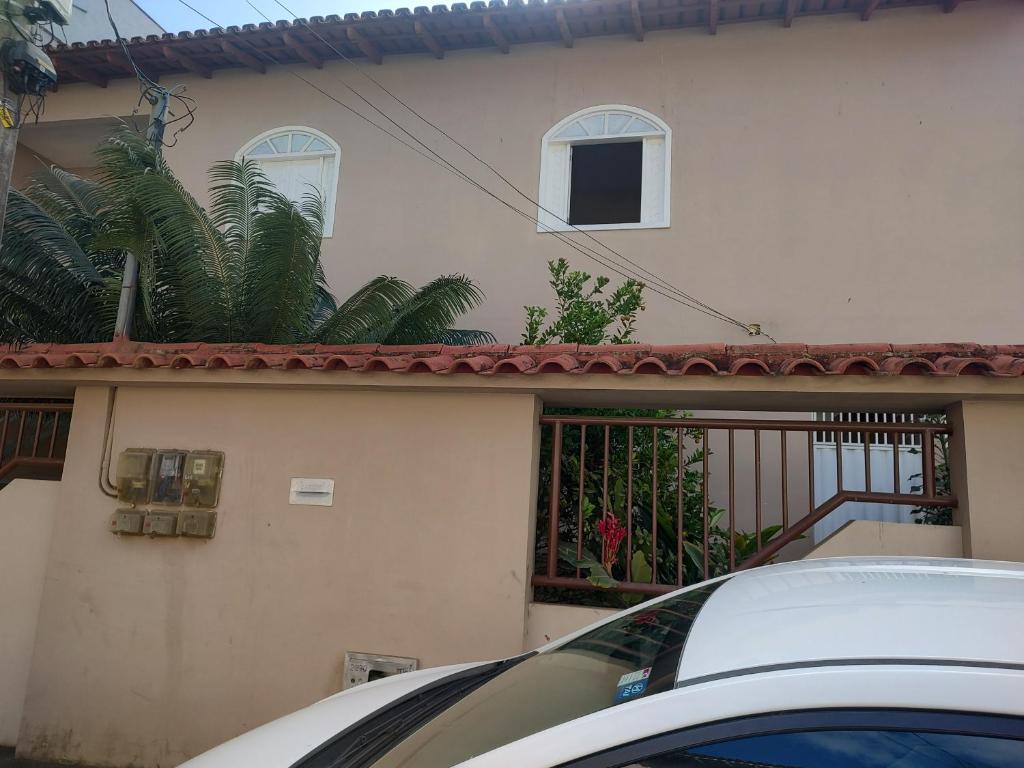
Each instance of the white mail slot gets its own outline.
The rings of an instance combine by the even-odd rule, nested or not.
[[[334,479],[306,478],[291,478],[289,501],[290,505],[305,505],[328,506],[333,506],[334,484]]]

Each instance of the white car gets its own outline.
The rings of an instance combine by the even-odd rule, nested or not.
[[[1019,768],[1024,767],[1024,566],[1010,563],[924,558],[848,558],[801,561],[759,568],[699,584],[640,605],[533,652],[505,661],[430,669],[386,678],[343,692],[237,738],[184,764],[191,768],[768,768]]]

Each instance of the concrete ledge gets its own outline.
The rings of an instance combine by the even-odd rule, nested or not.
[[[954,557],[963,557],[963,536],[960,526],[945,526],[854,520],[844,525],[812,550],[804,559],[810,559],[841,556],[876,555]]]

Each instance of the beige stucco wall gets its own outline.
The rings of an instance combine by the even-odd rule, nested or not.
[[[22,479],[16,479],[0,491],[0,627],[0,746],[14,746],[17,740],[22,714],[22,707],[28,683],[37,621],[54,521],[58,511],[59,482]]]
[[[960,526],[942,526],[855,520],[846,524],[806,555],[805,559],[845,556],[876,555],[938,557],[963,557],[963,535]]]
[[[513,654],[542,644],[606,615],[594,609],[529,604],[539,398],[519,381],[528,378],[539,388],[565,385],[564,397],[595,377],[495,377],[432,388],[435,377],[301,372],[136,371],[79,369],[58,375],[79,381],[63,481],[53,505],[63,513],[52,537],[19,740],[21,755],[115,765],[164,766],[338,689],[345,649],[415,656],[425,665]],[[119,380],[113,452],[136,446],[220,449],[227,457],[217,537],[211,541],[119,539],[107,532],[107,517],[116,506],[97,487],[107,390],[86,374]],[[963,532],[973,535],[973,556],[1022,560],[1024,526],[1014,504],[1024,421],[1017,380],[962,377],[1003,400],[969,401],[953,409],[954,453],[968,451],[953,467]],[[955,554],[955,529],[868,527],[842,553]],[[334,478],[338,484],[333,508],[288,506],[288,480],[294,476]],[[662,377],[599,377],[618,387],[644,386],[658,396]],[[804,388],[826,384],[841,394],[845,377],[800,378]],[[941,390],[959,380],[918,378],[916,387]],[[24,382],[57,382],[53,372],[24,371]],[[716,378],[704,386],[731,387],[730,380]]]
[[[120,388],[117,399],[114,451],[137,446],[221,449],[226,454],[217,536],[212,541],[118,538],[107,531],[107,518],[117,505],[96,487],[107,390],[89,386],[78,390],[59,505],[65,514],[54,535],[19,746],[20,755],[114,765],[169,766],[259,724],[339,690],[345,650],[413,656],[424,666],[511,655],[523,651],[530,565],[537,400],[529,395],[467,395],[333,391]],[[324,477],[336,480],[334,507],[289,506],[290,477]]]
[[[949,417],[954,429],[951,441],[951,481],[959,503],[953,519],[964,527],[964,549],[967,556],[987,559],[1017,561],[1024,560],[1024,506],[1021,502],[1019,479],[1024,476],[1024,403],[996,404],[966,401],[950,409]]]
[[[558,120],[582,108],[606,103],[635,105],[662,117],[673,130],[671,228],[600,233],[609,245],[717,307],[747,322],[760,322],[776,339],[812,342],[970,340],[1017,343],[1023,322],[1024,226],[1019,204],[1024,194],[1024,7],[1016,0],[976,0],[944,15],[936,6],[879,11],[865,24],[854,14],[798,19],[790,30],[773,23],[730,24],[713,37],[698,29],[651,33],[641,44],[628,35],[580,39],[571,50],[558,43],[516,46],[507,57],[492,49],[449,52],[441,62],[425,55],[385,57],[384,66],[368,67],[374,77],[495,164],[531,196],[537,191],[541,136]],[[245,69],[216,72],[211,80],[185,75],[166,80],[185,83],[199,106],[197,122],[166,155],[191,189],[205,191],[208,165],[233,155],[251,136],[281,125],[308,125],[331,134],[343,148],[335,236],[324,243],[328,278],[339,295],[381,272],[423,281],[441,272],[465,272],[478,279],[489,298],[468,322],[495,330],[502,340],[516,340],[523,326],[523,304],[548,302],[544,261],[564,255],[581,268],[592,264],[421,157],[401,147],[275,66],[263,76]],[[652,295],[639,325],[641,338],[651,342],[744,341],[743,332]],[[118,80],[105,89],[71,84],[47,100],[47,122],[105,114],[128,114],[139,98],[135,81]],[[337,78],[343,77],[372,98],[377,91],[346,64],[328,63],[322,72],[303,67],[302,75],[356,106]],[[425,138],[426,128],[382,95],[379,103]],[[452,148],[445,153],[476,174],[466,155]],[[481,170],[477,177],[499,190],[501,184]]]
[[[614,614],[615,610],[592,607],[576,606],[541,603],[530,603],[527,615],[527,631],[524,650],[536,649],[573,632]]]

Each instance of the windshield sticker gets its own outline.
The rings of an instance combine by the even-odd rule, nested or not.
[[[617,703],[619,703],[640,697],[646,690],[651,672],[651,668],[649,667],[630,673],[624,674],[619,680],[614,700]]]
[[[649,678],[651,673],[651,666],[640,670],[622,675],[619,680],[617,686],[622,687],[623,685],[635,683]]]

